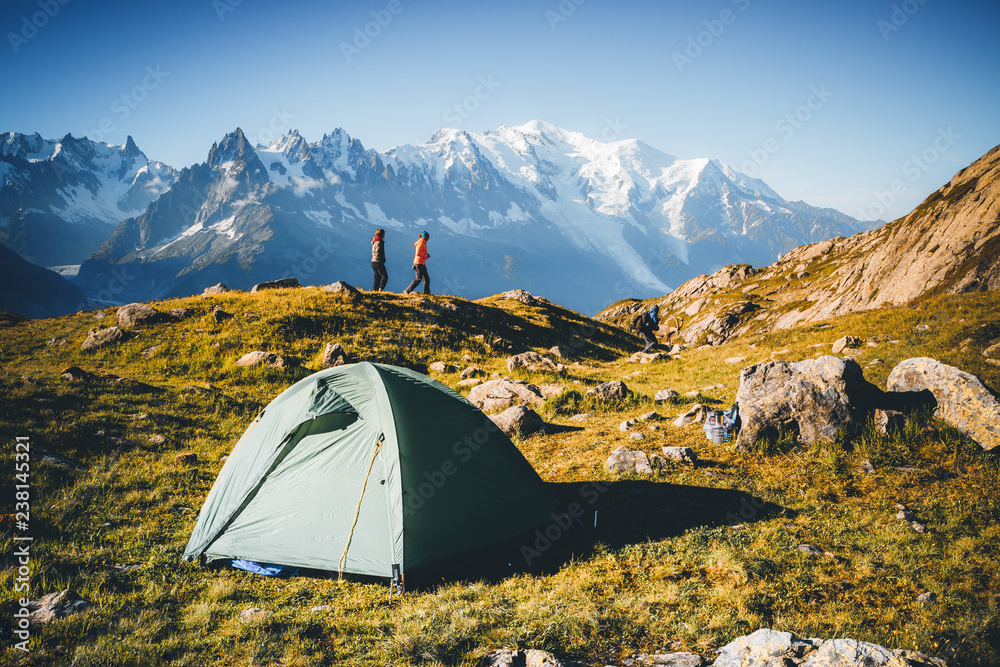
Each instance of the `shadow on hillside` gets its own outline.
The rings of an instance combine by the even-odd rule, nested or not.
[[[550,489],[572,521],[560,516],[551,523],[496,547],[475,552],[421,570],[407,577],[408,588],[429,588],[439,584],[463,581],[498,581],[517,573],[552,574],[571,561],[587,559],[603,548],[616,549],[633,544],[660,540],[679,535],[692,528],[728,526],[751,523],[775,516],[791,516],[794,511],[759,499],[742,491],[635,480],[609,482],[547,483]]]

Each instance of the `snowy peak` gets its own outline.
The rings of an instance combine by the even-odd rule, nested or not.
[[[214,143],[209,152],[207,163],[210,167],[217,168],[223,164],[239,160],[245,160],[248,155],[255,152],[241,128],[237,128],[234,132],[229,133],[219,142]]]

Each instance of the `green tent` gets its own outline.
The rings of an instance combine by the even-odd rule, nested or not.
[[[320,371],[298,382],[277,396],[256,418],[234,448],[206,499],[183,558],[236,559],[384,577],[391,577],[475,549],[495,545],[552,521],[560,510],[540,478],[511,441],[481,411],[456,392],[419,373],[399,367],[363,362]]]

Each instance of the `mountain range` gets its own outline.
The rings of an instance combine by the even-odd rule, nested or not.
[[[429,267],[433,290],[474,298],[513,288],[531,289],[582,312],[593,312],[622,297],[660,295],[693,276],[739,261],[762,265],[798,246],[860,231],[865,226],[840,212],[785,200],[764,183],[711,159],[678,159],[637,140],[600,141],[539,121],[476,134],[454,129],[440,130],[426,144],[398,146],[380,154],[339,129],[311,144],[295,130],[266,145],[252,146],[239,128],[212,146],[205,162],[178,171],[150,161],[130,141],[119,148],[69,137],[49,143],[36,136],[6,134],[4,195],[0,200],[1,241],[39,264],[83,262],[76,280],[89,296],[115,303],[196,293],[217,282],[244,289],[264,280],[293,276],[306,284],[343,280],[366,287],[370,279],[369,240],[376,227],[385,228],[391,290],[400,290],[410,281],[411,244],[422,229],[431,233]],[[29,230],[43,223],[105,237],[87,258],[49,250]],[[73,160],[76,170],[63,167],[63,187],[54,174],[66,154],[102,156]]]

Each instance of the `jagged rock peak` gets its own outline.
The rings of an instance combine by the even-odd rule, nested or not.
[[[241,128],[237,127],[235,131],[228,134],[223,138],[221,142],[214,143],[210,150],[207,162],[210,167],[217,167],[223,163],[245,157],[249,153],[253,152],[253,148]]]

